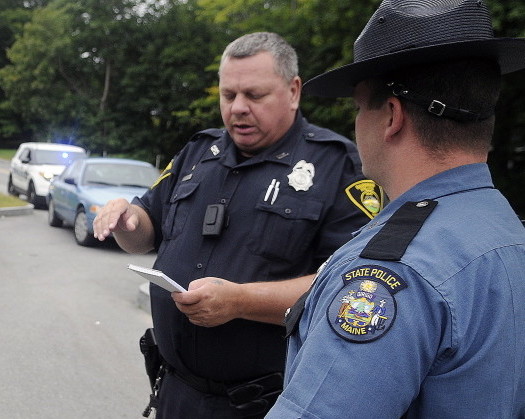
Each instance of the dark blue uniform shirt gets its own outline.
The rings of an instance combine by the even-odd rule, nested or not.
[[[340,246],[350,239],[352,233],[374,216],[382,204],[378,186],[370,188],[370,181],[362,180],[360,161],[353,143],[336,133],[310,124],[299,115],[291,129],[279,142],[248,160],[239,159],[237,149],[226,131],[215,129],[199,132],[172,161],[157,183],[141,198],[134,201],[148,212],[153,222],[156,235],[155,248],[159,252],[154,267],[161,270],[185,287],[195,279],[208,276],[218,277],[238,283],[281,280],[313,273],[322,262]],[[195,326],[176,307],[169,293],[152,284],[150,289],[153,321],[159,347],[164,358],[176,368],[188,368],[196,375],[223,381],[240,381],[284,369],[285,353],[284,327],[238,319],[217,327],[207,328]],[[203,223],[207,207],[215,204],[224,205],[225,224],[219,236],[203,236]]]

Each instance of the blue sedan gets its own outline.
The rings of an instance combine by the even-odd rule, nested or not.
[[[74,162],[52,181],[47,199],[48,207],[48,222],[50,226],[61,227],[64,222],[73,226],[75,239],[78,244],[84,246],[91,246],[97,243],[93,235],[93,222],[98,210],[110,200],[121,197],[130,201],[136,196],[140,196],[152,185],[159,175],[159,171],[149,163],[130,159],[110,158],[87,158]]]

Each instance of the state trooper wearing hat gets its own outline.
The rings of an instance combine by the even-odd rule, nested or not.
[[[505,198],[495,188],[486,162],[490,146],[501,75],[525,68],[525,38],[494,38],[489,11],[482,0],[383,0],[354,44],[354,62],[318,76],[306,83],[304,92],[325,97],[353,96],[358,110],[355,124],[357,144],[365,175],[382,185],[391,200],[382,212],[328,259],[320,269],[312,288],[288,312],[286,321],[289,338],[284,390],[267,417],[272,419],[293,418],[525,418],[525,229]]]

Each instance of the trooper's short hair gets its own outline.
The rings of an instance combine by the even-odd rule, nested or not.
[[[441,117],[429,111],[427,107],[406,99],[401,96],[397,96],[410,116],[422,143],[428,150],[438,155],[457,148],[473,151],[487,152],[490,148],[491,140],[494,128],[494,110],[499,97],[501,85],[501,75],[499,66],[495,61],[491,60],[473,58],[456,60],[408,67],[377,78],[364,80],[369,90],[367,106],[372,109],[380,107],[388,97],[396,96],[391,89],[393,80],[400,86],[404,86],[426,100],[429,104],[435,101],[443,105],[464,110],[469,109],[472,115],[482,115],[480,119],[462,120]]]

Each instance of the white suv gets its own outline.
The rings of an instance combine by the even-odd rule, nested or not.
[[[8,192],[12,195],[18,196],[20,194],[26,195],[27,201],[38,207],[46,207],[46,197],[48,193],[50,182],[53,178],[61,173],[65,167],[75,160],[87,157],[86,149],[76,146],[61,144],[30,142],[21,144],[11,161],[8,183]]]

